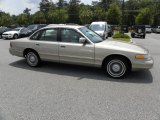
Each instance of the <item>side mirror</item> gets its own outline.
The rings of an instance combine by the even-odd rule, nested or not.
[[[86,43],[86,38],[80,38],[79,41],[79,43],[84,43],[82,44]]]

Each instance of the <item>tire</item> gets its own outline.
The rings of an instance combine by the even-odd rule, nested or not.
[[[0,35],[0,39],[2,39],[2,35]]]
[[[143,35],[142,38],[145,39],[145,35]]]
[[[118,79],[121,78],[125,77],[130,71],[130,67],[128,66],[130,66],[127,60],[123,59],[124,58],[114,57],[116,58],[111,58],[105,62],[105,66],[104,67],[105,71],[109,77],[116,78]]]
[[[131,34],[131,37],[134,38],[136,36],[133,34]]]
[[[18,35],[16,33],[13,38],[16,39],[18,39]]]
[[[31,67],[35,67],[39,66],[41,61],[39,56],[36,52],[32,51],[28,51],[30,52],[27,52],[26,57],[27,64]]]

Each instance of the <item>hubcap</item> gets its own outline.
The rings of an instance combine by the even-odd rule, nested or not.
[[[29,56],[29,60],[34,63],[36,59],[35,56]]]
[[[120,71],[121,67],[119,64],[113,64],[112,69],[115,73],[116,72]]]
[[[30,66],[36,66],[38,63],[38,59],[36,55],[37,54],[35,54],[32,52],[31,52],[27,54],[27,61]]]
[[[16,35],[13,37],[16,39],[19,37]]]
[[[116,78],[123,76],[126,72],[126,67],[123,61],[119,60],[111,60],[107,65],[107,71],[109,75],[113,77],[118,77]]]

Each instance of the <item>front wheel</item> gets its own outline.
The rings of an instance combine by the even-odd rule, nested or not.
[[[145,39],[145,35],[143,35],[142,38]]]
[[[31,51],[27,53],[26,58],[27,64],[32,67],[36,67],[40,64],[40,60],[39,55],[35,52]]]
[[[135,34],[132,33],[131,36],[133,39],[135,36]]]
[[[128,65],[126,60],[119,58],[113,58],[108,60],[107,60],[105,64],[105,71],[110,77],[115,78],[123,78],[125,75],[126,77],[126,75],[129,71],[129,65]]]
[[[13,38],[16,39],[18,39],[18,35],[16,33]]]

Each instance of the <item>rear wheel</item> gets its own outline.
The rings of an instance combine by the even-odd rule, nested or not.
[[[40,64],[40,60],[41,61],[39,56],[36,52],[32,51],[28,51],[30,52],[27,52],[26,57],[27,64],[32,67],[36,67]]]
[[[110,58],[110,59],[106,61],[104,68],[105,68],[105,72],[108,73],[106,74],[113,78],[121,78],[125,77],[128,72],[130,71],[130,67],[129,66],[128,61],[125,60],[125,59],[117,57],[113,57],[115,58]]]

